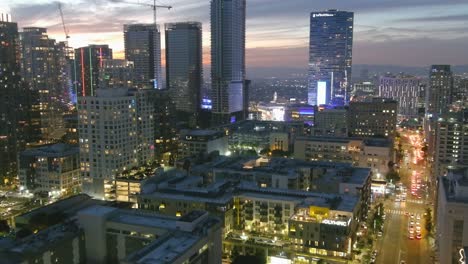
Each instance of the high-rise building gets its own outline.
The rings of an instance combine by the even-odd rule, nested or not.
[[[212,93],[212,118],[213,124],[222,124],[231,123],[245,118],[245,101],[244,103],[245,91],[245,33],[246,9],[246,0],[211,0],[211,71]]]
[[[348,116],[348,109],[344,107],[335,107],[333,108],[323,108],[325,109],[316,108],[316,111],[314,113],[314,118],[313,135],[318,136],[337,136],[342,137],[348,135],[348,126],[347,122]]]
[[[125,24],[124,29],[125,59],[134,63],[135,79],[135,83],[138,88],[144,88],[165,89],[162,81],[161,60],[160,33],[159,27],[156,28],[154,24]]]
[[[437,234],[436,238],[439,258],[439,263],[467,263],[462,261],[466,253],[468,246],[468,171],[462,171],[455,174],[451,174],[446,177],[439,177],[438,189],[437,220]]]
[[[468,99],[468,78],[460,76],[454,76],[454,87],[452,100],[453,102],[460,101],[467,101]]]
[[[31,103],[33,94],[28,90],[26,85],[21,81],[18,52],[18,28],[16,23],[6,20],[2,17],[0,20],[0,117],[0,179],[4,184],[16,177],[17,167],[17,155],[25,146],[28,140],[35,141],[34,135],[40,134],[40,131],[36,131],[37,126],[31,122]]]
[[[453,77],[450,65],[432,65],[431,68],[429,84],[428,90],[426,92],[426,96],[427,100],[426,105],[426,110],[427,114],[433,116],[437,117],[439,115],[448,111],[449,107],[452,102],[453,88]]]
[[[350,102],[348,114],[348,132],[350,136],[363,137],[385,137],[394,138],[396,131],[398,102],[390,99],[378,98],[373,98],[373,101],[359,102]]]
[[[379,96],[383,98],[390,98],[396,100],[398,103],[398,115],[404,118],[418,118],[418,102],[421,86],[421,79],[411,76],[400,75],[398,76],[382,76],[380,79],[379,92]]]
[[[102,66],[99,70],[99,87],[103,89],[110,88],[136,88],[134,81],[134,63],[126,60],[116,59],[109,59],[103,61]]]
[[[96,96],[96,91],[99,87],[99,69],[103,66],[104,60],[108,59],[112,59],[112,49],[110,49],[108,45],[91,45],[75,49],[75,60],[76,76],[75,89],[79,97],[86,96]]]
[[[186,121],[191,128],[197,126],[197,118],[201,103],[202,71],[202,27],[200,22],[185,22],[183,23],[171,23],[165,25],[166,31],[166,82],[176,109],[178,114],[177,121]]]
[[[434,172],[436,177],[444,175],[448,173],[448,171],[468,167],[468,109],[465,108],[457,112],[450,112],[442,115],[438,118],[436,127],[435,128],[435,139]]]
[[[154,154],[157,161],[163,164],[168,164],[174,162],[175,154],[177,150],[178,138],[176,131],[175,107],[170,98],[169,90],[153,90],[145,90],[144,96],[151,106],[153,110],[154,120]]]
[[[129,93],[128,89],[99,89],[96,97],[90,96],[78,98],[79,112],[79,123],[78,127],[79,133],[81,172],[83,183],[83,191],[93,196],[101,198],[113,198],[104,196],[107,190],[107,183],[113,181],[116,174],[136,166],[144,164],[153,160],[154,151],[149,144],[153,141],[154,132],[152,122],[154,112],[153,107],[145,104],[146,100],[139,100],[135,94]]]
[[[27,27],[20,33],[21,55],[21,75],[23,79],[28,85],[31,91],[38,94],[37,102],[38,106],[34,106],[38,111],[42,139],[47,141],[61,138],[65,131],[64,130],[63,118],[61,114],[65,104],[63,100],[65,91],[69,88],[63,80],[63,59],[67,58],[59,58],[66,55],[63,51],[61,46],[56,43],[54,39],[49,39],[46,28],[31,27]]]
[[[308,104],[315,105],[327,104],[334,102],[346,101],[349,96],[349,83],[351,79],[352,53],[354,12],[350,12],[333,10],[328,10],[321,12],[312,12],[310,18],[310,35],[309,58],[309,73],[308,96]]]

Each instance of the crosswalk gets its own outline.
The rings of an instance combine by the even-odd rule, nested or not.
[[[405,201],[411,203],[423,204],[423,200],[408,199]]]
[[[385,209],[385,213],[388,214],[401,215],[405,215],[406,213],[407,212],[403,210],[393,209]]]

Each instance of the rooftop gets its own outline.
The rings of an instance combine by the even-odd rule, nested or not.
[[[451,173],[447,176],[440,177],[441,186],[444,189],[445,199],[449,202],[468,204],[468,178],[466,174],[465,176],[463,171],[456,173]]]
[[[119,210],[118,212],[110,216],[108,220],[110,222],[132,225],[150,227],[154,228],[175,229],[177,220],[179,220],[176,217],[166,216],[148,212],[144,212],[136,210]]]
[[[47,145],[35,148],[28,149],[24,151],[21,153],[22,155],[40,157],[64,157],[74,155],[78,155],[79,153],[79,147],[71,145],[61,143],[57,143],[59,144]]]
[[[191,130],[185,135],[190,136],[210,136],[215,135],[220,132],[213,130]]]
[[[39,208],[33,210],[19,216],[17,218],[29,219],[34,215],[40,213],[46,213],[46,214],[58,211],[60,211],[68,215],[72,215],[82,209],[93,205],[100,204],[104,204],[107,202],[93,199],[91,197],[85,194],[78,194],[70,197]]]
[[[168,237],[164,237],[164,239],[157,240],[144,249],[147,253],[147,254],[138,259],[134,259],[135,263],[142,264],[167,264],[172,263],[186,251],[196,244],[200,238],[195,236],[186,235],[180,234],[175,234]]]
[[[10,248],[10,252],[20,253],[21,255],[25,255],[34,254],[45,251],[52,248],[58,244],[63,243],[64,240],[73,238],[79,235],[80,231],[78,227],[75,222],[68,222],[56,225],[48,228],[37,233],[38,234],[31,235],[19,241],[14,247]]]

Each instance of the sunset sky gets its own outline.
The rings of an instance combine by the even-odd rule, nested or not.
[[[247,0],[247,37],[246,42],[248,67],[306,67],[308,58],[309,12],[330,9],[336,9],[355,12],[355,23],[353,57],[353,64],[387,64],[411,66],[426,66],[430,64],[468,64],[468,1],[464,0],[329,0],[325,1],[313,0]],[[71,35],[70,44],[74,48],[91,44],[109,44],[114,50],[115,57],[123,57],[123,23],[145,23],[152,22],[152,11],[150,7],[127,4],[106,0],[62,0],[65,19]],[[59,40],[65,39],[56,2],[41,0],[1,0],[0,5],[0,12],[10,14],[20,27],[35,26],[48,28],[50,36]],[[173,10],[158,9],[158,23],[190,21],[199,21],[203,23],[204,62],[209,64],[209,0],[165,0],[158,3],[173,5]],[[124,0],[128,2],[139,2],[136,0]],[[149,0],[138,0],[142,2]]]

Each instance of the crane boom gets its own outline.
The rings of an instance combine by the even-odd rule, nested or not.
[[[169,10],[173,7],[172,6],[166,5],[158,5],[156,4],[156,0],[153,0],[153,4],[136,2],[132,2],[117,0],[111,0],[112,2],[130,4],[144,6],[148,6],[152,8],[153,12],[153,23],[155,32],[155,36],[158,36],[157,39],[158,43],[154,44],[157,45],[157,52],[154,52],[154,63],[158,64],[154,66],[154,79],[152,79],[155,89],[159,89],[159,85],[160,79],[159,77],[161,72],[160,67],[161,67],[160,62],[161,58],[160,49],[160,41],[158,31],[157,22],[157,9],[160,8],[164,8]],[[156,42],[156,37],[155,40]]]
[[[62,6],[60,2],[58,2],[58,7],[60,14],[63,28],[67,41],[70,38],[68,29],[66,27],[65,20],[64,22],[64,17],[62,9]]]

